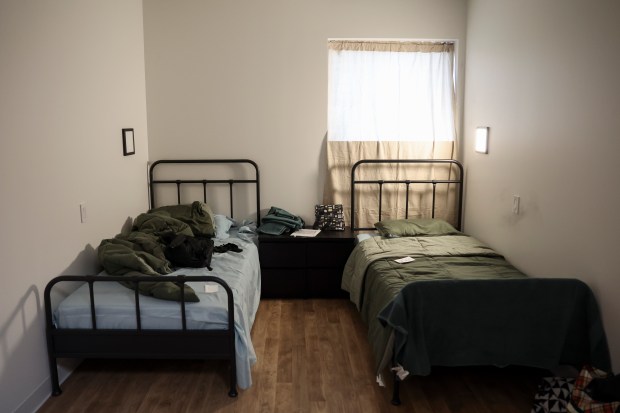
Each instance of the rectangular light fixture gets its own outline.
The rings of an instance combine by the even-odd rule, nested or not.
[[[475,152],[487,154],[488,152],[488,139],[489,127],[477,127],[475,137]]]
[[[134,129],[132,128],[123,128],[122,131],[123,153],[124,156],[133,155],[135,154],[135,150]]]

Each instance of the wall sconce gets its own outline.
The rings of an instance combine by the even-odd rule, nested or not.
[[[135,154],[134,128],[123,128],[122,131],[123,153],[124,156],[133,155]]]
[[[477,127],[475,137],[475,152],[487,154],[488,152],[488,141],[489,127]]]

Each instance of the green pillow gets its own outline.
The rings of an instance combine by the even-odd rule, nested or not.
[[[388,237],[425,236],[450,235],[461,234],[453,226],[444,220],[436,219],[430,219],[417,218],[413,219],[406,219],[386,220],[375,223],[375,227],[381,236]]]

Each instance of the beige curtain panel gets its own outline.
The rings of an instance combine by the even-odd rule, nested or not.
[[[455,142],[359,142],[327,141],[328,171],[323,200],[324,204],[343,204],[346,225],[350,226],[351,221],[350,192],[352,166],[361,159],[454,159]],[[454,178],[454,171],[444,166],[426,167],[418,165],[406,165],[398,164],[389,166],[370,164],[356,170],[356,179],[361,180],[447,179]],[[379,194],[377,185],[357,185],[356,190],[356,227],[372,227],[379,219]],[[383,190],[382,219],[390,219],[405,218],[406,185],[385,184]],[[455,226],[457,222],[455,207],[459,189],[454,185],[437,185],[434,217],[446,220]],[[409,218],[417,218],[430,217],[432,213],[432,184],[424,185],[410,186],[408,213]]]

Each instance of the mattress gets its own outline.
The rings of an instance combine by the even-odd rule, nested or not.
[[[233,243],[239,246],[241,252],[214,253],[212,261],[212,272],[205,268],[182,268],[168,275],[182,275],[190,276],[206,275],[219,277],[227,283],[233,292],[235,311],[236,354],[238,387],[247,388],[251,386],[250,368],[256,362],[256,355],[251,339],[251,330],[259,304],[261,283],[258,249],[253,241],[232,236],[223,240],[214,239],[215,245]],[[114,282],[94,282],[94,288],[97,329],[136,329],[134,291]],[[227,293],[218,283],[188,282],[201,300],[195,303],[186,303],[186,320],[188,329],[227,329]],[[79,329],[92,328],[88,285],[84,284],[60,303],[54,314],[54,323],[58,328]],[[181,307],[179,303],[140,295],[141,329],[181,329]],[[100,275],[108,275],[104,271]]]

